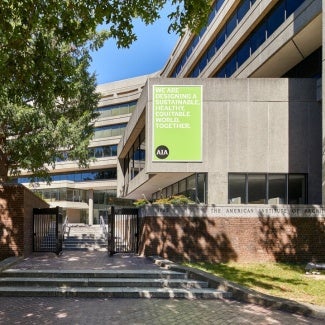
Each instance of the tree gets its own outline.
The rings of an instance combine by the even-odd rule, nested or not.
[[[62,157],[64,151],[68,151],[70,159],[78,160],[80,167],[89,164],[87,147],[93,134],[93,122],[97,115],[96,110],[99,98],[97,93],[95,76],[89,74],[88,69],[91,58],[89,52],[102,46],[106,39],[114,37],[119,47],[128,47],[136,38],[133,29],[133,19],[138,17],[148,25],[159,18],[159,11],[166,5],[166,0],[131,0],[123,1],[113,0],[109,1],[91,0],[1,0],[0,5],[0,88],[0,182],[8,181],[8,175],[18,175],[21,169],[27,170],[34,177],[39,177],[49,181],[49,168],[54,167],[57,158]],[[169,31],[174,31],[180,34],[187,28],[198,31],[202,26],[209,11],[209,2],[201,0],[172,0],[174,11],[169,14],[171,21]],[[108,27],[104,30],[97,31],[97,27],[104,24]]]

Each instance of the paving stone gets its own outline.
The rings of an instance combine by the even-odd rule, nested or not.
[[[145,300],[139,299],[98,299],[76,298],[9,298],[0,298],[0,324],[70,324],[79,325],[104,324],[160,324],[188,324],[192,325],[201,324],[272,324],[291,325],[324,324],[318,320],[267,309],[233,301],[208,300],[197,302],[198,301],[154,299]]]

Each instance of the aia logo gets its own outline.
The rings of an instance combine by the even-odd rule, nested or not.
[[[169,151],[168,147],[164,146],[165,145],[161,145],[159,146],[155,149],[155,153],[156,157],[160,159],[164,159],[168,157],[169,153]]]

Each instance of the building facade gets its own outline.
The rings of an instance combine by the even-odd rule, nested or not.
[[[322,24],[322,1],[260,0],[225,1],[220,0],[214,2],[207,26],[197,35],[188,33],[180,39],[158,79],[149,79],[118,148],[118,195],[135,199],[143,197],[157,199],[176,194],[184,194],[199,203],[214,204],[317,204],[322,203]],[[194,85],[203,87],[201,106],[185,109],[190,116],[198,108],[202,113],[202,133],[198,136],[184,131],[178,122],[187,122],[195,129],[193,119],[179,118],[178,112],[185,108],[171,100],[177,98],[194,98],[183,95],[183,90]],[[157,158],[156,150],[165,149],[168,156],[172,151],[164,142],[157,146],[156,140],[165,141],[174,148],[173,140],[167,140],[171,131],[175,139],[184,137],[188,140],[174,150],[183,151],[185,146],[192,150],[195,146],[195,141],[199,138],[202,155],[196,162],[186,158]],[[165,133],[159,137],[159,116],[170,122]],[[136,157],[140,149],[145,159],[141,161]],[[170,92],[161,98],[157,91]],[[173,91],[186,97],[174,97]]]
[[[36,190],[54,206],[63,206],[70,222],[98,223],[100,215],[105,216],[109,205],[119,203],[117,198],[136,199],[142,198],[153,199],[179,194],[184,194],[200,204],[318,204],[325,202],[322,186],[323,127],[322,119],[324,86],[322,82],[324,33],[322,0],[218,0],[213,3],[207,26],[197,35],[188,32],[178,41],[167,62],[160,72],[152,75],[129,79],[97,86],[102,98],[99,105],[100,116],[95,123],[95,135],[90,145],[90,155],[95,158],[88,170],[80,170],[75,162],[64,161],[58,162],[51,185],[41,184]],[[156,143],[166,138],[172,144]],[[28,185],[28,178],[20,178],[20,182]],[[178,157],[169,149],[175,145]],[[176,98],[187,102],[174,101]]]

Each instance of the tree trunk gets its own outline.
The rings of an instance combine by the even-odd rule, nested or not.
[[[7,157],[0,151],[0,183],[4,183],[8,181],[8,173],[9,169]]]

